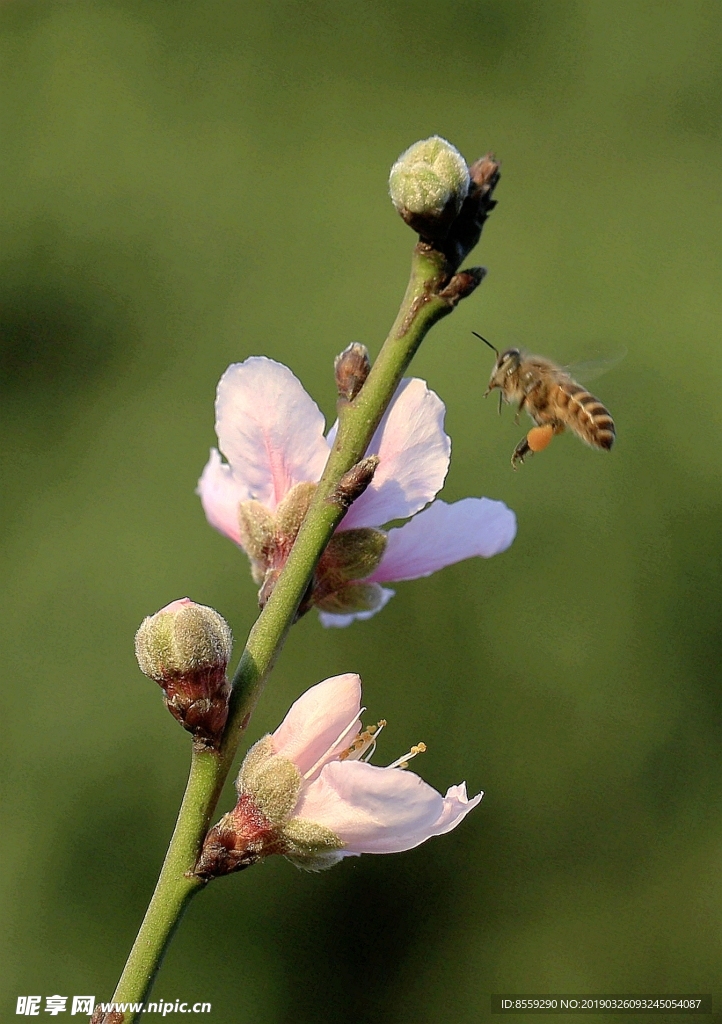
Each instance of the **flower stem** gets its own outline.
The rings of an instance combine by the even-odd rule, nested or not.
[[[440,294],[450,275],[444,256],[420,244],[414,253],[410,280],[394,325],[358,396],[341,410],[337,437],[307,515],[272,594],[250,633],[234,677],[229,716],[220,752],[194,752],[189,779],[167,855],[154,893],[113,998],[114,1003],[139,1003],[147,997],[171,938],[190,899],[205,884],[192,873],[223,785],[233,763],[238,744],[313,576],[317,562],[347,509],[341,501],[334,499],[334,491],[342,477],[363,458],[370,441],[411,360],[430,327],[456,305]],[[127,1010],[116,1016],[94,1016],[95,1024],[129,1024],[140,1019],[141,1013]]]
[[[139,933],[114,996],[114,1001],[141,1001],[149,992],[158,969],[168,940],[181,917],[190,898],[202,884],[200,879],[186,876],[187,867],[196,855],[198,834],[208,829],[213,810],[209,794],[216,795],[217,755],[207,752],[193,752],[191,763],[190,774],[174,831],[158,882]]]
[[[416,247],[410,280],[396,320],[358,396],[341,410],[336,440],[304,521],[270,598],[251,631],[234,678],[229,717],[224,737],[223,753],[234,755],[242,731],[251,715],[266,679],[284,642],[320,557],[346,511],[342,503],[333,500],[333,493],[341,478],[361,460],[410,362],[430,327],[454,308],[435,292],[444,279],[444,261],[434,252],[432,256]]]

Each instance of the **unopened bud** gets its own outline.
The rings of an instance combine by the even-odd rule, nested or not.
[[[470,177],[475,188],[485,196],[489,194],[493,189],[498,181],[500,170],[500,165],[493,153],[488,153],[471,164],[469,171]]]
[[[439,136],[432,136],[413,145],[402,154],[390,170],[389,189],[393,203],[405,222],[423,237],[433,240],[443,238],[459,213],[469,191],[470,177],[466,162],[456,148]]]
[[[341,354],[336,357],[334,364],[335,376],[339,397],[348,401],[352,401],[360,391],[368,376],[371,366],[367,347],[360,343],[354,342],[347,347]]]
[[[162,687],[169,711],[194,737],[199,746],[217,746],[227,718],[230,687],[225,675],[232,648],[232,634],[225,620],[212,608],[196,604],[187,598],[173,602],[143,621],[135,637],[136,656],[141,670]]]
[[[486,275],[487,271],[482,267],[471,267],[457,273],[453,276],[443,290],[438,293],[439,297],[446,300],[452,308],[456,306],[460,300],[469,296],[478,286]]]
[[[365,491],[370,484],[380,460],[376,454],[364,458],[344,474],[332,493],[327,500],[340,505],[346,509]]]
[[[458,216],[441,246],[451,269],[458,268],[478,242],[485,222],[489,215],[496,205],[493,194],[500,177],[500,164],[490,152],[469,166],[470,184],[468,195]]]

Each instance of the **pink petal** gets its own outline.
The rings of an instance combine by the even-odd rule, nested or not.
[[[273,745],[276,752],[294,762],[301,774],[305,774],[321,759],[311,778],[316,778],[327,761],[336,757],[351,745],[360,728],[358,717],[360,713],[361,681],[359,675],[348,673],[327,679],[307,690],[292,706],[281,724],[272,735]],[[340,736],[348,726],[352,726],[345,735]]]
[[[402,381],[367,450],[367,454],[379,454],[380,462],[370,486],[351,507],[342,523],[341,529],[366,526],[379,526],[394,519],[410,517],[431,501],[442,487],[448,468],[450,456],[450,440],[443,428],[445,406],[436,394],[428,389],[424,381],[413,378]]]
[[[158,614],[169,613],[174,614],[188,607],[194,605],[194,603],[188,596],[183,598],[174,600],[159,610]]]
[[[327,628],[344,628],[351,624],[354,620],[364,621],[369,619],[378,613],[389,601],[395,595],[395,591],[387,588],[382,588],[382,599],[378,607],[372,610],[365,611],[348,614],[335,614],[319,611],[319,618],[322,625]]]
[[[484,795],[482,791],[469,801],[465,782],[459,785],[450,787],[444,799],[444,808],[434,827],[434,835],[440,835],[445,834],[454,829],[459,822],[475,807],[479,804]]]
[[[389,530],[387,547],[380,564],[368,580],[375,583],[406,580],[427,576],[446,566],[473,556],[490,557],[508,548],[516,534],[516,516],[503,502],[484,498],[467,498],[451,504],[438,500],[401,527]]]
[[[293,815],[323,824],[337,834],[346,845],[344,854],[401,852],[417,846],[432,836],[450,830],[477,804],[481,796],[464,803],[460,797],[460,787],[452,787],[446,799],[414,773],[399,769],[385,769],[361,762],[337,761],[326,765],[318,779],[303,791]]]
[[[197,488],[206,517],[212,526],[231,539],[237,544],[241,545],[238,515],[239,502],[249,499],[248,489],[235,478],[230,466],[223,464],[219,453],[215,448],[210,451],[210,458],[204,469]]]
[[[249,496],[263,503],[272,511],[295,483],[319,480],[330,449],[323,435],[325,424],[323,415],[288,367],[264,357],[251,357],[242,363],[231,365],[219,381],[216,403],[216,428],[220,449],[227,459],[237,480],[241,481]]]

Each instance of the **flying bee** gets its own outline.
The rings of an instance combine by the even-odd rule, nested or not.
[[[601,402],[574,379],[564,368],[543,357],[529,354],[516,348],[510,348],[501,353],[488,341],[476,332],[471,332],[495,351],[497,356],[484,397],[499,388],[499,412],[503,403],[519,403],[515,422],[524,408],[536,424],[517,445],[510,460],[515,470],[530,453],[539,452],[548,446],[554,436],[568,428],[590,446],[610,450],[615,440],[615,427],[611,415]]]

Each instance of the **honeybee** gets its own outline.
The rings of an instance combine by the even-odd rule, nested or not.
[[[490,377],[485,397],[495,389],[500,389],[499,412],[503,403],[519,402],[516,419],[524,408],[536,424],[517,445],[511,457],[512,468],[516,469],[530,453],[539,452],[548,446],[554,436],[568,428],[590,446],[607,450],[611,449],[616,435],[613,419],[604,405],[573,378],[565,369],[544,357],[528,354],[516,348],[510,348],[501,353],[488,341],[476,332],[471,332],[495,351],[497,358]]]

